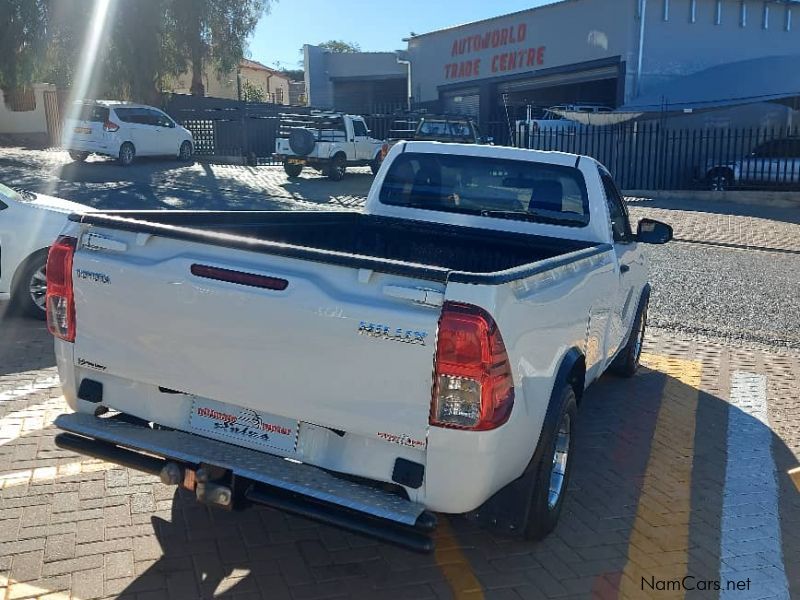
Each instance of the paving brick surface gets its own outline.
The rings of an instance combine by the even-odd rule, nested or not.
[[[789,354],[776,355],[689,340],[653,330],[646,343],[645,368],[631,381],[606,376],[589,390],[581,408],[573,477],[560,525],[550,537],[537,544],[506,538],[450,516],[437,533],[437,552],[422,556],[266,509],[230,514],[201,507],[187,493],[176,493],[152,477],[59,450],[53,444],[52,419],[65,408],[51,367],[5,373],[0,376],[0,598],[29,598],[60,592],[64,598],[293,598],[601,598],[676,597],[676,593],[642,591],[642,579],[669,580],[685,575],[704,580],[718,579],[721,565],[753,568],[762,579],[780,567],[794,593],[800,593],[800,571],[792,558],[800,553],[800,495],[785,473],[798,462],[797,402],[800,356]],[[777,505],[780,543],[760,536],[744,539],[732,555],[723,555],[720,545],[731,373],[745,371],[766,375],[772,448],[780,492]],[[743,494],[734,514],[744,532],[769,501],[754,490]],[[787,597],[784,590],[763,588],[754,597]],[[33,329],[28,335],[35,340],[37,323],[13,321],[18,330]],[[690,590],[685,597],[717,597]]]
[[[152,477],[55,448],[52,419],[63,410],[50,337],[40,322],[0,316],[0,600],[15,598],[251,599],[380,598],[716,598],[719,594],[699,590],[649,592],[642,580],[667,581],[686,574],[696,581],[718,580],[722,568],[751,576],[761,587],[738,594],[735,598],[800,597],[800,492],[787,475],[800,456],[800,402],[800,355],[791,351],[777,353],[683,337],[661,330],[649,331],[644,368],[630,381],[606,376],[588,391],[579,414],[573,478],[558,529],[540,544],[506,538],[452,516],[442,520],[435,554],[422,556],[264,508],[232,514],[210,510]],[[108,206],[141,201],[143,206],[166,206],[179,198],[183,207],[283,207],[263,198],[281,196],[294,207],[357,209],[372,178],[365,173],[348,177],[333,194],[330,183],[310,175],[290,184],[279,169],[204,165],[160,167],[155,162],[127,175],[127,181],[98,163],[87,170],[63,170],[64,158],[44,153],[29,181]],[[751,209],[729,216],[713,205],[665,206],[636,200],[630,203],[633,218],[648,216],[670,222],[681,240],[796,251],[800,237],[796,221]],[[774,462],[776,499],[761,489],[732,489],[727,479],[732,383],[735,372],[764,377],[767,412],[769,455]],[[739,544],[725,547],[724,519],[734,518]],[[759,417],[742,413],[739,420],[747,432],[765,426]],[[763,514],[775,514],[778,530],[764,529]],[[0,150],[0,162],[12,160]]]

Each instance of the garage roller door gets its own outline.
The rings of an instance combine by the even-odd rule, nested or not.
[[[455,114],[472,116],[477,118],[479,116],[480,100],[479,90],[476,88],[471,88],[465,90],[443,93],[441,97],[444,112],[448,114]]]
[[[504,82],[498,85],[498,92],[503,93],[509,93],[533,89],[580,83],[617,78],[619,75],[619,68],[617,64],[609,66],[570,73],[555,74]]]

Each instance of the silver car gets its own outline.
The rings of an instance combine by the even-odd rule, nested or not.
[[[800,184],[800,135],[771,140],[760,144],[748,156],[725,163],[711,163],[706,169],[706,181],[710,189],[720,191],[741,185],[751,186],[760,183],[765,187],[786,184]]]

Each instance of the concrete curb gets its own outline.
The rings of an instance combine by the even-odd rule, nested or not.
[[[623,195],[627,197],[649,198],[663,200],[675,200],[709,202],[723,202],[755,206],[767,206],[783,208],[800,208],[800,191],[789,192],[779,191],[748,191],[744,190],[728,191],[693,190],[664,190],[660,191],[644,190],[624,190]]]

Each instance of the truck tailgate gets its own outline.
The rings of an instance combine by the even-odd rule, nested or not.
[[[343,266],[123,231],[94,229],[83,237],[73,261],[77,327],[74,357],[78,366],[195,397],[192,412],[203,402],[206,411],[225,403],[276,416],[282,425],[299,421],[359,435],[379,437],[401,436],[406,445],[424,447],[428,424],[436,330],[441,307],[414,302],[427,296],[440,299],[445,284]],[[158,422],[158,414],[138,414],[142,418]]]

